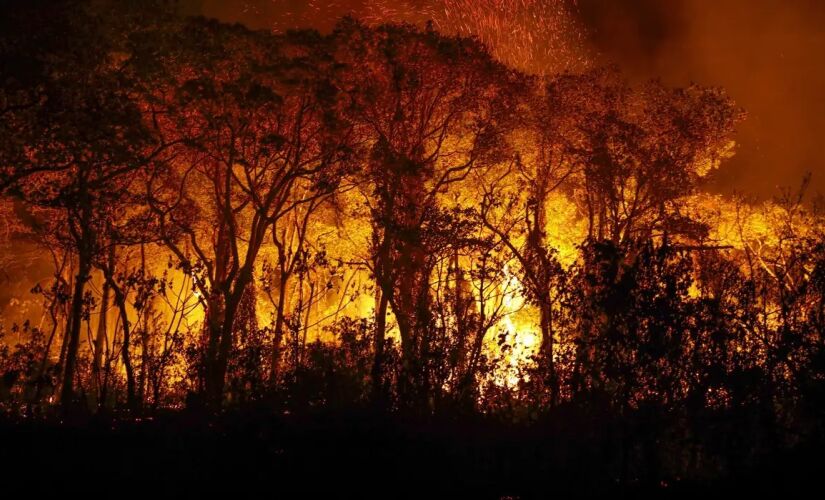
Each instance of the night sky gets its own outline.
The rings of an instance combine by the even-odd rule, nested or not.
[[[825,71],[822,66],[825,61],[825,2],[814,0],[567,0],[576,4],[569,9],[574,23],[550,21],[551,28],[538,35],[567,31],[560,34],[568,43],[551,42],[553,50],[575,51],[592,62],[616,62],[631,79],[639,81],[658,76],[671,85],[685,85],[693,82],[725,88],[748,113],[748,120],[740,126],[738,153],[718,174],[715,187],[726,192],[735,190],[767,197],[776,193],[776,186],[796,186],[806,171],[814,172],[813,189],[825,193]],[[373,16],[384,10],[391,19],[421,21],[430,12],[441,12],[443,0],[236,0],[185,0],[188,10],[225,20],[239,21],[256,28],[267,27],[281,29],[296,26],[328,29],[338,17],[350,11],[361,16]],[[474,1],[472,5],[500,5],[508,0]],[[566,0],[548,0],[544,3],[558,5]],[[498,14],[506,21],[509,13]]]

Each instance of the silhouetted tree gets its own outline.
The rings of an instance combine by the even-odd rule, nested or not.
[[[555,134],[564,137],[562,151],[581,167],[576,189],[582,209],[587,215],[590,238],[609,240],[619,244],[669,233],[692,235],[697,229],[682,213],[682,203],[686,196],[694,193],[700,180],[717,167],[720,161],[731,154],[733,128],[743,115],[721,89],[694,87],[670,89],[656,80],[638,88],[631,87],[613,70],[596,70],[582,75],[562,75],[550,81],[546,90],[550,108],[565,118],[554,122],[563,129]]]
[[[344,21],[332,37],[349,67],[352,92],[351,111],[370,147],[365,174],[373,228],[373,255],[371,265],[380,293],[376,310],[375,364],[373,370],[373,384],[381,386],[383,344],[385,336],[387,307],[392,307],[401,336],[403,368],[399,389],[405,402],[415,406],[426,405],[432,389],[431,365],[434,361],[431,349],[433,319],[430,281],[437,256],[464,237],[466,225],[459,212],[445,209],[438,198],[454,185],[466,179],[469,172],[494,158],[511,85],[518,76],[492,60],[484,47],[474,41],[444,38],[431,30],[420,32],[409,26],[389,26],[371,29],[352,21]]]
[[[144,125],[139,107],[132,97],[133,82],[124,75],[128,57],[123,37],[117,35],[122,26],[107,7],[71,2],[54,6],[37,3],[26,9],[18,5],[10,10],[8,19],[14,24],[7,33],[14,51],[3,63],[11,65],[11,78],[4,89],[6,123],[16,129],[4,135],[1,188],[31,205],[47,209],[61,240],[73,253],[77,261],[66,334],[67,339],[62,394],[63,405],[69,405],[73,397],[81,324],[88,311],[84,309],[86,283],[90,278],[94,260],[100,252],[101,236],[105,232],[107,207],[117,204],[129,189],[132,174],[143,166],[162,147]],[[27,28],[32,19],[46,19],[48,24],[37,29]],[[38,44],[41,37],[51,41],[44,46]]]
[[[205,391],[210,405],[220,406],[229,355],[234,337],[236,316],[247,288],[252,282],[260,251],[269,234],[280,235],[280,225],[293,210],[316,203],[336,188],[348,163],[348,126],[341,116],[331,63],[317,34],[304,33],[281,37],[202,20],[192,20],[174,28],[174,36],[163,45],[166,66],[148,81],[150,111],[162,133],[183,142],[153,173],[148,185],[149,203],[158,218],[164,244],[173,252],[185,272],[193,275],[207,314],[204,345]],[[283,331],[276,325],[274,344],[279,345]]]

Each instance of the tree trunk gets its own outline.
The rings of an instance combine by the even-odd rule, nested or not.
[[[104,279],[97,332],[94,344],[94,349],[92,369],[92,376],[95,387],[94,397],[97,398],[96,404],[101,405],[101,373],[103,352],[105,344],[107,341],[108,319],[108,313],[110,297],[110,288],[109,281],[104,275]],[[108,264],[111,270],[114,258],[113,246],[108,257]]]
[[[214,391],[212,395],[212,401],[215,408],[219,408],[222,401],[228,364],[229,355],[232,347],[234,335],[234,323],[239,299],[232,298],[226,308],[224,319],[224,325],[221,334],[215,376],[215,380],[213,386]]]
[[[207,302],[207,343],[204,361],[204,394],[206,405],[214,405],[215,393],[222,390],[216,387],[216,378],[218,347],[222,333],[222,329],[224,322],[224,299],[220,291],[215,290],[209,298]]]
[[[548,375],[551,392],[551,407],[555,407],[558,400],[558,380],[556,374],[554,357],[554,349],[552,308],[549,301],[549,297],[546,297],[540,306],[540,325],[542,334],[541,345],[542,356],[546,361],[548,369]]]
[[[35,385],[35,393],[33,399],[33,403],[39,403],[43,388],[46,370],[53,342],[59,327],[55,310],[57,306],[57,299],[56,297],[51,300],[49,307],[49,313],[52,324],[52,328],[45,346],[37,374]],[[31,403],[30,401],[28,410],[31,414]]]
[[[80,333],[83,314],[83,306],[85,286],[86,282],[89,278],[91,267],[91,257],[88,251],[84,250],[79,252],[78,269],[72,298],[71,313],[67,327],[67,342],[63,380],[61,395],[61,401],[64,411],[69,411],[74,394],[73,384],[75,373],[80,337]]]
[[[273,388],[277,383],[280,370],[281,344],[283,339],[285,320],[285,313],[287,306],[286,300],[288,293],[287,289],[288,281],[288,277],[282,267],[278,295],[278,301],[276,307],[276,321],[273,342],[270,372],[270,384]]]
[[[132,410],[137,410],[139,406],[139,402],[136,395],[136,386],[133,367],[131,361],[130,353],[131,339],[131,333],[126,306],[126,298],[122,291],[114,286],[115,292],[115,297],[121,318],[123,336],[122,347],[122,358],[126,374],[127,384],[127,407]]]
[[[138,397],[137,399],[141,407],[146,400],[146,390],[148,378],[150,348],[149,342],[147,316],[144,317],[143,327],[139,330],[140,334],[141,350],[141,364],[138,382]],[[145,309],[148,309],[148,305],[144,305]]]
[[[140,330],[141,352],[141,366],[138,384],[138,401],[141,407],[146,401],[146,390],[149,373],[150,344],[149,333],[149,320],[151,313],[150,309],[151,301],[151,295],[149,295],[138,314],[142,314],[142,327]],[[145,245],[141,243],[140,248],[141,270],[141,279],[145,286],[146,278],[146,264]]]
[[[211,322],[211,326],[219,328],[210,332],[210,349],[213,354],[211,361],[212,366],[207,366],[207,404],[213,409],[218,409],[222,406],[222,402],[229,357],[233,343],[235,318],[241,300],[252,277],[252,270],[246,268],[241,270],[231,293],[223,299],[222,323]]]
[[[386,328],[386,319],[389,300],[387,294],[379,291],[380,296],[377,305],[375,320],[374,355],[373,364],[371,372],[372,384],[372,397],[373,403],[379,406],[383,405],[384,400],[383,379],[383,365]]]

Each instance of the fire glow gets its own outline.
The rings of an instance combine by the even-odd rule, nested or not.
[[[621,386],[600,379],[601,364],[638,361],[629,325],[656,341],[680,328],[659,317],[616,319],[654,303],[688,315],[710,305],[754,307],[725,317],[746,333],[730,345],[750,362],[766,363],[773,344],[756,345],[756,330],[778,331],[790,317],[770,290],[795,290],[816,275],[822,214],[800,191],[787,190],[770,203],[709,193],[706,186],[736,153],[735,131],[746,115],[721,88],[630,82],[617,68],[599,67],[584,51],[571,3],[560,1],[516,0],[443,2],[367,2],[347,11],[361,16],[336,19],[324,32],[300,31],[300,15],[261,31],[152,10],[121,19],[104,9],[81,14],[106,40],[80,65],[41,51],[35,39],[19,42],[41,66],[30,88],[11,80],[2,97],[9,140],[2,151],[3,222],[10,270],[23,274],[29,261],[39,278],[3,310],[3,320],[21,354],[33,348],[31,366],[14,370],[34,374],[34,400],[68,404],[84,393],[90,406],[180,407],[188,396],[213,409],[283,391],[324,362],[353,377],[357,401],[430,410],[449,403],[485,411],[502,406],[501,394],[525,404],[537,398],[552,407],[574,399],[576,391]],[[724,298],[728,286],[715,281],[729,275],[760,282],[761,296]],[[626,390],[624,403],[671,396],[652,386]],[[702,341],[683,332],[678,349],[683,355]],[[92,44],[75,25],[70,45]],[[24,399],[33,397],[19,384],[8,393]],[[300,12],[338,12],[319,3]],[[797,318],[816,317],[808,301]],[[607,355],[601,344],[619,342]],[[684,322],[696,329],[703,317]],[[674,273],[658,283],[652,275]]]

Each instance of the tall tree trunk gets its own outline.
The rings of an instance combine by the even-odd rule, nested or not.
[[[45,346],[43,350],[41,361],[39,365],[35,386],[35,393],[32,402],[30,402],[28,410],[31,414],[31,403],[39,403],[43,388],[46,370],[53,343],[59,326],[58,323],[56,309],[59,301],[56,296],[51,299],[49,307],[49,313],[52,324],[52,328]]]
[[[252,269],[246,266],[239,273],[231,293],[224,299],[223,320],[215,347],[216,351],[214,359],[214,365],[211,372],[212,378],[206,380],[210,384],[207,390],[207,402],[212,409],[221,408],[223,396],[229,356],[233,345],[235,320],[240,302],[252,278]]]
[[[473,382],[478,369],[478,365],[481,355],[484,339],[489,329],[486,315],[484,297],[484,281],[482,272],[481,281],[478,288],[479,292],[479,314],[478,325],[468,357],[466,372],[462,378],[459,390],[459,401],[464,402],[468,401]]]
[[[390,297],[393,292],[392,287],[389,239],[386,228],[381,234],[378,227],[373,227],[373,240],[377,245],[377,251],[374,260],[374,270],[376,291],[375,304],[375,323],[373,365],[371,370],[372,388],[371,398],[374,404],[382,406],[384,402],[383,380],[387,315]]]
[[[68,350],[69,337],[69,326],[73,320],[71,319],[72,313],[72,304],[70,303],[65,317],[66,319],[66,323],[63,328],[57,364],[61,372],[58,375],[58,379],[55,383],[55,385],[62,385],[63,372],[65,371],[65,366],[66,354]],[[66,290],[73,290],[74,285],[71,277],[70,280],[66,282]],[[72,271],[69,271],[70,276]]]
[[[220,336],[218,346],[218,350],[213,371],[213,378],[210,391],[208,395],[211,408],[218,409],[221,407],[223,398],[229,356],[232,346],[234,335],[234,321],[237,309],[237,300],[232,296],[229,300],[225,308],[224,315],[224,322],[220,332]]]
[[[223,294],[216,289],[209,298],[207,305],[207,327],[206,331],[207,339],[207,343],[204,361],[204,391],[205,403],[209,406],[213,406],[216,402],[215,394],[221,392],[223,387],[216,387],[217,383],[217,378],[216,374],[217,368],[218,349],[222,333],[224,322],[224,315],[225,307]],[[220,402],[220,396],[217,396],[218,402]]]
[[[138,383],[138,394],[137,401],[141,407],[146,401],[146,391],[150,365],[149,361],[150,357],[149,320],[151,313],[151,306],[152,296],[148,295],[140,313],[143,317],[141,322],[142,326],[140,330],[141,352],[141,366]],[[141,268],[141,278],[145,287],[146,279],[146,265],[145,246],[142,242],[140,246]]]
[[[283,339],[285,320],[287,289],[288,280],[282,269],[278,295],[278,300],[276,308],[276,322],[273,340],[272,355],[270,370],[270,384],[273,388],[277,383],[280,372],[281,344]]]
[[[558,381],[554,358],[554,338],[552,308],[548,297],[545,297],[540,306],[540,325],[542,337],[541,344],[542,357],[547,364],[549,383],[551,391],[551,407],[555,407],[558,400]]]
[[[425,260],[418,258],[412,265],[401,270],[396,284],[398,292],[393,295],[394,300],[390,301],[398,326],[401,338],[402,358],[401,375],[398,386],[399,396],[403,404],[415,410],[425,410],[430,394],[429,380],[430,374],[428,364],[431,324],[429,277],[432,269]]]
[[[387,294],[379,289],[379,297],[375,314],[374,355],[373,364],[371,372],[372,386],[372,399],[374,404],[379,405],[383,405],[384,398],[383,381],[383,370],[384,352],[386,329],[386,321],[389,299]]]
[[[139,331],[140,335],[141,351],[141,363],[137,386],[137,399],[141,406],[146,400],[146,389],[150,366],[149,360],[150,354],[150,348],[147,323],[145,321],[147,316],[144,316],[144,320],[142,327]]]
[[[93,380],[95,391],[96,404],[101,405],[101,374],[103,351],[107,340],[108,328],[108,314],[110,298],[110,288],[109,281],[105,276],[104,271],[104,280],[101,299],[100,312],[97,331],[94,346],[92,370]],[[112,269],[114,262],[114,247],[112,246],[107,257],[109,269]]]
[[[83,249],[79,252],[78,270],[75,280],[70,316],[67,327],[67,343],[61,397],[61,401],[64,411],[69,411],[74,395],[74,389],[73,385],[77,360],[77,354],[79,349],[80,333],[83,315],[83,306],[85,285],[90,276],[91,264],[91,256],[89,250]]]
[[[312,309],[316,298],[315,287],[316,286],[314,281],[310,281],[309,299],[307,303],[306,309],[302,326],[302,333],[300,343],[297,347],[297,358],[296,367],[301,365],[303,362],[303,354],[305,349]]]
[[[106,281],[106,286],[114,292],[114,301],[119,313],[121,326],[121,330],[123,335],[121,351],[121,356],[124,366],[124,370],[126,375],[127,395],[127,408],[135,412],[139,407],[139,401],[136,395],[134,369],[131,360],[131,327],[128,316],[127,305],[127,297],[123,290],[115,280],[114,271],[114,247],[110,254],[108,265],[104,270],[104,274]]]
[[[123,335],[122,346],[122,358],[126,375],[127,387],[127,407],[133,411],[139,409],[139,402],[137,398],[134,371],[131,361],[130,348],[131,350],[131,330],[126,305],[126,298],[124,293],[117,287],[113,286],[115,293],[115,298],[121,318],[121,326]]]
[[[547,184],[548,178],[546,177],[534,187],[532,195],[533,199],[531,204],[532,222],[528,220],[529,233],[527,239],[529,260],[533,262],[535,279],[532,284],[535,293],[539,299],[539,304],[541,339],[540,350],[544,361],[547,365],[549,382],[551,393],[551,407],[555,407],[558,396],[558,388],[554,357],[554,342],[551,278],[554,272],[553,263],[547,252],[546,235],[546,208],[549,191]]]

